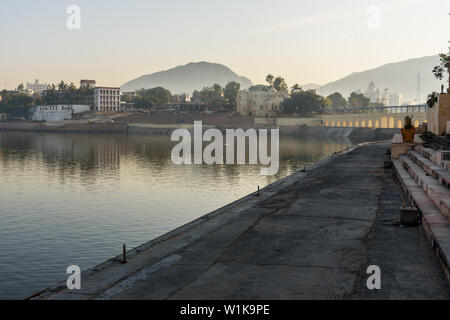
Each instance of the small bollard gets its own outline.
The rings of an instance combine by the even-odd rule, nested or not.
[[[257,196],[259,197],[260,195],[260,187],[258,184]]]
[[[406,226],[414,226],[418,224],[419,217],[417,208],[403,206],[400,210],[400,224]]]
[[[127,263],[126,250],[126,246],[127,245],[123,244],[123,256],[122,263]]]

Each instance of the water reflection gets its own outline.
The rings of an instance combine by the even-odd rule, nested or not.
[[[166,136],[145,136],[105,135],[71,134],[44,134],[40,133],[26,134],[14,132],[8,133],[2,132],[0,136],[0,165],[5,171],[10,166],[26,166],[31,163],[42,162],[47,171],[57,173],[61,180],[69,179],[76,175],[80,175],[83,181],[95,180],[96,176],[107,174],[112,176],[120,171],[121,159],[144,166],[148,169],[158,172],[173,166],[170,157],[171,149],[175,144]],[[276,179],[300,168],[299,164],[316,162],[320,158],[342,150],[351,145],[349,140],[325,138],[303,138],[291,136],[280,137],[280,160],[283,164]],[[247,165],[232,166],[228,165],[217,165],[210,168],[215,172],[221,172],[228,176],[234,176]],[[203,171],[206,166],[200,166]]]
[[[85,269],[120,253],[122,244],[126,243],[129,248],[139,245],[213,210],[229,203],[266,185],[303,168],[304,164],[311,163],[348,147],[350,141],[289,136],[280,138],[280,170],[276,176],[260,176],[260,166],[242,165],[191,165],[177,166],[172,164],[170,156],[173,144],[167,136],[141,136],[0,132],[0,298],[20,298],[64,278],[66,266],[76,264]]]

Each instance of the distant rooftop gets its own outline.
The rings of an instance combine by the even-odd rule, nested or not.
[[[249,91],[268,91],[269,87],[264,85],[254,85],[249,88]]]

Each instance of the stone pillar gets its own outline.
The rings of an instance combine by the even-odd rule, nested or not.
[[[447,121],[450,121],[450,94],[440,94],[438,101],[433,107],[427,109],[427,113],[428,131],[432,132],[433,134],[440,135],[447,130]]]

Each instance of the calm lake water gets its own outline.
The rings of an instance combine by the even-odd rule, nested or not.
[[[302,169],[304,163],[313,163],[324,157],[350,146],[350,141],[293,137],[280,137],[280,170],[277,176],[260,176],[260,166],[239,165],[231,166],[220,165],[178,166],[171,162],[170,154],[173,143],[166,136],[136,136],[114,135],[24,133],[0,132],[0,299],[21,299],[58,281],[66,279],[66,267],[74,264],[86,269],[121,253],[123,242],[130,249],[157,237],[209,212],[255,191],[258,185],[262,187]]]

